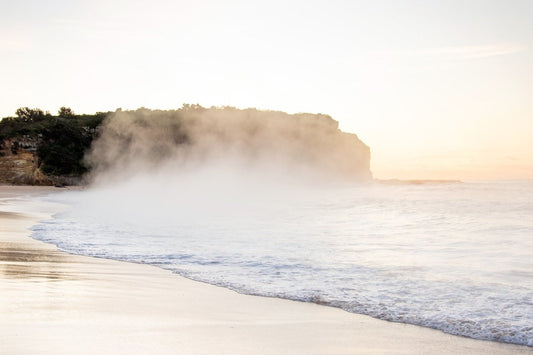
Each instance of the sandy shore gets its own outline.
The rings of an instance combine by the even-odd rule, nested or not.
[[[387,322],[325,306],[277,299],[242,295],[226,289],[192,281],[155,267],[72,255],[59,251],[53,246],[31,239],[28,228],[46,218],[61,207],[36,201],[34,196],[52,191],[50,188],[0,187],[0,354],[284,354],[364,354],[368,353],[415,354],[502,354],[533,353],[533,348],[475,340],[448,335],[438,331],[415,326]]]

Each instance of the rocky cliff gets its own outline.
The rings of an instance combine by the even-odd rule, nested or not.
[[[277,111],[264,111],[253,109],[238,109],[231,107],[218,107],[206,108],[196,105],[185,105],[182,109],[165,111],[142,109],[131,111],[121,111],[110,114],[104,123],[101,136],[93,142],[92,150],[87,158],[96,175],[117,176],[128,176],[142,170],[151,172],[162,166],[172,165],[176,171],[192,167],[233,164],[244,170],[257,171],[276,171],[299,178],[316,178],[320,176],[333,179],[339,178],[350,181],[364,181],[372,179],[370,168],[370,149],[356,135],[339,131],[338,122],[325,114],[289,114]]]
[[[370,168],[370,149],[354,134],[339,131],[338,122],[325,114],[289,114],[277,111],[266,111],[228,107],[205,108],[198,105],[184,105],[181,109],[164,111],[143,109],[102,114],[63,117],[59,116],[42,116],[38,121],[20,117],[11,117],[0,121],[0,183],[15,184],[60,185],[79,184],[87,171],[94,177],[123,177],[140,172],[151,173],[162,167],[171,165],[179,170],[193,166],[230,163],[237,164],[244,170],[264,171],[270,169],[297,177],[315,177],[340,178],[350,181],[364,181],[372,179]]]
[[[35,151],[26,150],[22,148],[18,140],[5,140],[0,143],[0,183],[9,184],[16,184],[45,185],[50,184],[42,173],[38,167],[38,159]]]
[[[27,185],[41,185],[52,186],[75,185],[80,183],[81,178],[74,176],[62,176],[48,175],[43,173],[40,168],[39,159],[36,151],[38,144],[38,138],[33,139],[28,137],[18,137],[20,138],[7,139],[0,141],[0,184]]]

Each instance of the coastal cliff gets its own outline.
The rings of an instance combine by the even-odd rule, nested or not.
[[[218,166],[222,169],[237,169],[244,173],[249,172],[264,173],[273,172],[295,178],[313,178],[339,179],[356,182],[371,180],[370,163],[370,149],[354,134],[342,132],[338,127],[338,122],[327,115],[302,113],[293,114],[277,111],[266,111],[254,109],[239,109],[231,107],[217,107],[205,108],[198,105],[185,105],[181,109],[161,111],[142,108],[134,111],[118,111],[110,114],[103,124],[101,134],[94,142],[86,160],[92,168],[94,175],[101,176],[106,179],[136,174],[141,170],[151,173],[163,167],[172,169],[178,172],[210,166]]]
[[[81,176],[77,175],[58,175],[46,174],[41,170],[39,157],[36,150],[38,145],[39,140],[26,137],[22,137],[18,139],[7,139],[0,142],[0,184],[19,185],[61,186],[70,185],[78,185],[81,181]]]
[[[24,150],[19,146],[18,141],[9,140],[0,141],[0,183],[5,184],[36,185],[49,185],[50,183],[38,167],[38,158],[34,151]]]
[[[170,163],[184,166],[224,160],[237,160],[247,168],[266,163],[285,167],[287,174],[303,174],[312,175],[319,172],[353,181],[365,181],[373,179],[370,169],[370,149],[354,134],[342,132],[338,127],[338,122],[324,114],[289,114],[278,111],[266,111],[228,107],[215,107],[207,108],[197,105],[185,105],[177,110],[151,110],[142,108],[134,111],[118,111],[91,115],[75,115],[70,109],[62,108],[56,117],[36,109],[25,109],[15,117],[4,118],[0,123],[0,184],[58,185],[80,184],[86,176],[93,177],[105,172],[129,174],[142,167],[152,171]]]

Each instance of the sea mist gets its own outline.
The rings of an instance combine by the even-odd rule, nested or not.
[[[533,346],[533,277],[533,184],[529,182],[487,182],[425,185],[362,183],[372,179],[368,168],[369,150],[356,136],[340,132],[335,121],[325,115],[289,115],[281,113],[227,108],[186,107],[176,111],[141,110],[116,113],[109,118],[86,160],[93,165],[90,189],[57,195],[54,199],[71,205],[72,209],[36,227],[34,237],[73,253],[155,265],[193,279],[229,288],[244,293],[321,303],[386,320],[421,325],[468,337]]]

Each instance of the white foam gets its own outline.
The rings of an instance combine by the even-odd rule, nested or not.
[[[195,279],[231,288],[240,292],[322,303],[387,320],[409,323],[440,329],[448,333],[483,339],[533,346],[533,183],[470,183],[449,185],[393,186],[379,185],[328,190],[288,196],[271,190],[258,200],[230,200],[214,205],[209,201],[222,201],[230,195],[196,196],[192,190],[174,190],[163,196],[134,194],[128,189],[106,190],[58,195],[59,200],[72,204],[73,209],[35,227],[34,237],[57,245],[67,251],[88,255],[153,264]]]

